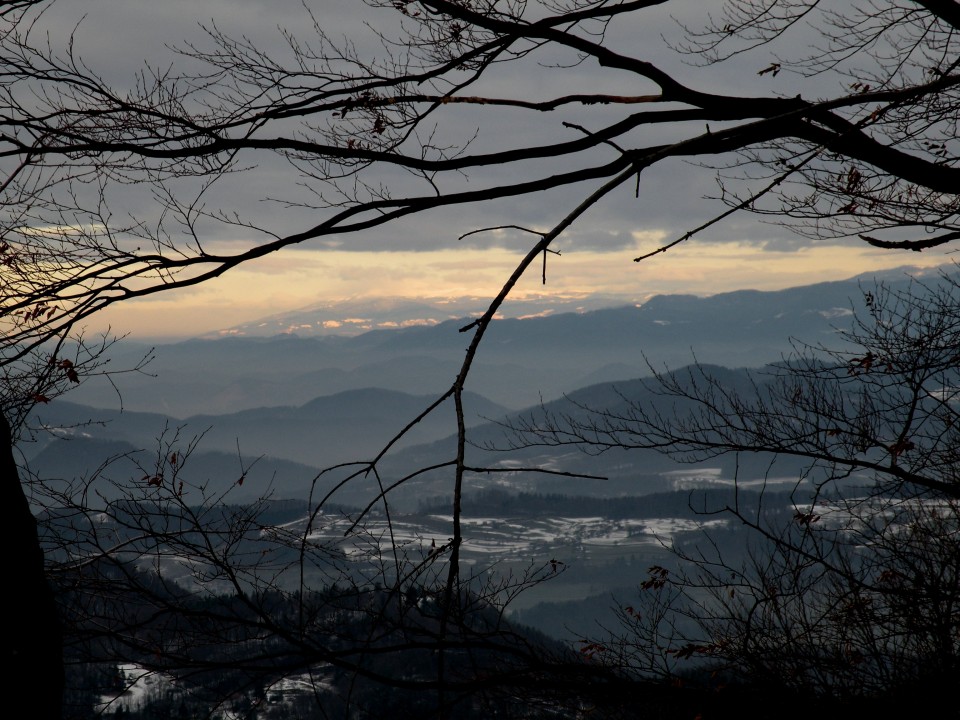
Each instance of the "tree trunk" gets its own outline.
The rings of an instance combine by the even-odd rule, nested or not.
[[[45,576],[43,553],[39,542],[36,520],[32,514],[20,480],[13,453],[12,434],[6,418],[0,412],[0,484],[2,488],[2,503],[9,532],[7,554],[10,558],[10,583],[5,594],[6,630],[3,634],[7,636],[3,676],[8,686],[5,695],[8,702],[19,696],[27,704],[29,716],[41,720],[59,720],[62,716],[64,682],[62,633],[54,594]]]

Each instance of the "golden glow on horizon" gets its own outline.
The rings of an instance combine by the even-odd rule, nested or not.
[[[363,252],[298,250],[262,259],[251,265],[242,266],[200,286],[119,304],[101,314],[87,329],[98,333],[109,325],[113,332],[138,338],[187,337],[212,332],[264,317],[321,303],[357,298],[392,297],[410,298],[479,296],[493,298],[521,258],[519,253],[500,249],[460,249],[428,252]],[[847,279],[855,275],[907,265],[931,267],[950,262],[950,253],[892,251],[860,246],[820,246],[789,252],[762,250],[749,243],[711,244],[688,244],[636,264],[632,258],[650,248],[647,242],[640,248],[618,252],[571,251],[547,257],[547,285],[541,283],[541,263],[537,262],[515,289],[510,298],[521,300],[525,295],[618,295],[626,302],[664,293],[707,295],[741,289],[772,290],[824,281]]]

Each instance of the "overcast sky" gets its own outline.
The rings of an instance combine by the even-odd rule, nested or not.
[[[194,335],[315,303],[367,296],[493,296],[522,255],[530,236],[502,233],[456,240],[463,231],[504,223],[546,229],[593,188],[584,186],[482,207],[462,208],[408,220],[375,233],[291,250],[245,266],[203,286],[124,305],[103,315],[93,327],[110,323],[114,330],[139,336]],[[724,207],[703,197],[716,191],[712,173],[679,161],[656,166],[642,177],[639,194],[626,187],[592,210],[554,246],[562,255],[549,257],[545,288],[537,275],[527,278],[513,294],[517,302],[527,293],[553,292],[563,296],[606,295],[637,303],[656,293],[678,292],[704,295],[741,288],[776,289],[905,265],[936,266],[956,257],[944,252],[879,251],[860,244],[808,243],[777,226],[739,215],[670,252],[636,264],[632,258],[682,234]],[[309,19],[299,0],[61,0],[53,5],[44,21],[55,47],[76,24],[76,51],[90,66],[111,82],[126,83],[146,59],[160,66],[177,61],[165,47],[207,43],[199,24],[214,21],[227,34],[252,38],[259,47],[283,55],[282,25],[309,40]],[[774,78],[755,73],[774,57],[764,51],[730,66],[706,70],[685,65],[659,36],[675,37],[678,31],[667,11],[693,22],[708,3],[681,0],[645,15],[641,24],[617,23],[610,41],[642,48],[641,52],[698,89],[759,93],[775,89],[786,94],[830,92],[833,85],[811,85],[785,72]],[[622,87],[616,75],[588,63],[562,71],[527,65],[497,67],[482,89],[492,93],[528,97],[606,90],[628,94],[647,92],[652,88]],[[448,116],[444,131],[467,136],[482,125],[480,144],[507,136],[514,145],[543,141],[544,132],[571,140],[571,130],[560,125],[568,116],[539,115],[534,122],[504,112],[470,109]],[[329,36],[352,38],[360,49],[374,46],[364,22],[387,23],[391,11],[371,11],[358,0],[308,1]],[[266,163],[252,181],[231,188],[221,201],[250,207],[264,196],[298,192],[288,168]],[[309,226],[310,216],[263,205],[261,222],[265,225],[291,232]],[[251,238],[224,235],[221,229],[213,240],[240,247]],[[479,184],[495,178],[498,168],[493,168],[470,180]]]

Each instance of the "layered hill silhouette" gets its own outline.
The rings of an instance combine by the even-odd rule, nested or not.
[[[837,329],[848,325],[853,307],[863,308],[863,290],[873,285],[873,277],[864,276],[771,292],[744,290],[704,298],[682,295],[655,296],[644,304],[534,318],[495,320],[473,366],[468,389],[509,408],[519,409],[593,383],[643,376],[650,371],[647,365],[680,367],[696,360],[731,367],[756,367],[777,360],[792,350],[792,338],[808,343],[835,342]],[[70,393],[70,401],[98,407],[160,412],[180,419],[201,414],[219,415],[270,405],[300,405],[314,398],[372,386],[417,395],[444,391],[454,379],[470,337],[460,331],[467,320],[451,320],[432,326],[370,331],[356,336],[299,337],[287,334],[268,337],[228,337],[214,340],[198,339],[153,347],[126,341],[117,344],[111,360],[112,369],[134,368],[145,353],[154,357],[144,372],[114,376],[116,389],[103,378],[93,378]],[[905,270],[886,274],[882,279],[891,287],[903,289],[910,283]]]
[[[280,497],[303,498],[322,467],[370,459],[404,426],[423,412],[452,381],[467,342],[459,321],[427,327],[374,331],[353,337],[278,337],[187,341],[157,348],[153,376],[120,376],[115,379],[123,404],[111,386],[90,380],[68,396],[35,408],[36,442],[21,446],[34,472],[45,478],[77,478],[103,471],[104,458],[114,458],[109,471],[133,478],[149,475],[167,441],[178,434],[181,447],[198,438],[188,469],[195,484],[224,489],[252,467],[259,478],[255,489],[245,484],[243,494],[254,497],[268,486]],[[470,463],[499,470],[474,479],[472,489],[513,486],[531,491],[611,497],[668,490],[677,486],[677,477],[733,473],[723,460],[708,467],[681,468],[658,453],[612,450],[600,456],[586,455],[574,448],[531,448],[505,453],[512,443],[507,427],[538,412],[583,413],[583,407],[616,408],[626,397],[653,407],[658,401],[641,380],[665,365],[680,367],[694,359],[711,364],[731,387],[748,387],[746,368],[756,368],[789,354],[795,341],[836,347],[839,331],[849,327],[853,311],[870,285],[860,278],[769,293],[744,291],[705,298],[663,295],[643,305],[540,318],[496,321],[476,361],[465,401]],[[417,468],[448,462],[454,455],[455,419],[451,400],[417,425],[380,465],[388,475],[399,478]],[[442,469],[412,478],[394,496],[409,507],[449,492],[449,471]],[[606,478],[602,481],[512,473],[508,470],[537,465]],[[345,504],[366,502],[373,488],[371,479],[354,482],[337,499]],[[143,348],[121,345],[116,365],[143,352]],[[754,469],[741,459],[740,475],[771,472],[764,463]],[[906,275],[885,280],[890,287],[907,288]],[[785,463],[781,471],[789,478],[796,470]],[[336,476],[324,476],[322,485],[336,483]]]

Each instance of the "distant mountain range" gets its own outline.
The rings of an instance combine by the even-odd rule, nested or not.
[[[88,381],[68,395],[36,408],[30,422],[37,441],[21,443],[21,451],[39,477],[71,480],[98,474],[122,483],[136,482],[161,470],[169,475],[168,454],[173,447],[182,452],[198,439],[187,466],[176,468],[191,484],[219,493],[244,476],[247,480],[232,499],[253,499],[272,487],[279,497],[304,498],[321,468],[371,458],[405,425],[420,415],[452,382],[468,340],[457,321],[426,327],[373,331],[358,336],[243,338],[189,341],[156,348],[155,376],[135,375],[115,377],[124,406],[111,386]],[[670,490],[700,473],[708,485],[717,472],[728,477],[734,470],[717,461],[711,468],[682,467],[654,452],[610,451],[596,458],[568,448],[533,448],[508,455],[487,447],[509,445],[500,421],[536,411],[542,405],[556,412],[579,412],[577,404],[615,408],[625,394],[651,406],[657,402],[640,380],[665,363],[681,368],[693,359],[715,365],[731,387],[747,382],[745,367],[759,367],[791,352],[791,338],[836,346],[838,330],[849,324],[853,307],[864,301],[857,279],[774,292],[743,291],[706,298],[661,295],[640,306],[495,322],[477,360],[464,401],[469,432],[468,460],[479,466],[509,468],[541,466],[607,477],[604,481],[505,473],[478,475],[470,488],[520,487],[532,491],[612,497]],[[453,407],[449,398],[437,413],[422,420],[379,466],[393,480],[418,468],[448,462],[455,456]],[[412,477],[394,497],[408,507],[449,493],[449,468]],[[337,501],[347,505],[369,501],[374,478],[359,479],[338,494]],[[122,367],[145,349],[122,346],[112,364]],[[317,489],[325,493],[344,473],[324,475]],[[753,468],[742,458],[737,470],[747,478]],[[894,277],[888,284],[905,288],[907,279]],[[796,467],[784,465],[784,475],[795,477]]]
[[[117,441],[140,447],[152,447],[165,428],[169,433],[181,429],[182,436],[202,435],[202,449],[237,454],[238,447],[246,457],[265,455],[319,467],[371,457],[378,449],[436,399],[431,396],[418,396],[377,388],[368,388],[319,397],[298,406],[268,406],[220,415],[197,415],[180,420],[161,414],[95,408],[59,400],[35,408],[32,423],[55,430],[31,454],[36,455],[40,448],[58,438],[63,442],[74,443],[80,440]],[[412,429],[400,447],[429,442],[449,434],[455,420],[452,398]],[[466,393],[464,399],[467,410],[466,423],[470,426],[503,416],[508,410],[472,393]]]
[[[729,367],[758,367],[792,352],[791,339],[808,343],[835,342],[837,329],[848,326],[853,307],[863,307],[863,289],[873,286],[873,275],[770,292],[744,290],[702,298],[685,295],[656,296],[642,304],[494,322],[475,361],[467,388],[506,408],[519,409],[593,383],[639,377],[649,373],[648,362],[655,367],[688,365],[693,359]],[[356,335],[240,337],[192,340],[153,347],[121,341],[113,353],[111,368],[134,367],[145,353],[155,356],[145,373],[115,375],[114,387],[102,378],[92,378],[71,392],[69,400],[100,408],[124,409],[163,413],[179,419],[201,414],[219,415],[272,405],[298,406],[313,398],[372,386],[416,395],[443,392],[455,378],[470,336],[461,332],[465,318],[430,325],[371,331]],[[880,276],[889,286],[904,288],[909,281],[905,269]]]
[[[301,337],[328,336],[355,336],[373,330],[436,325],[444,321],[477,316],[486,309],[489,298],[468,296],[453,298],[425,298],[411,299],[395,297],[356,298],[334,302],[322,303],[297,310],[272,315],[205,334],[204,339],[216,339],[229,336],[268,337],[280,334],[296,334]],[[522,301],[505,303],[501,316],[514,318],[542,316],[566,312],[582,312],[624,304],[624,298],[593,294],[588,296],[526,295]]]
[[[303,405],[266,407],[218,416],[196,416],[179,421],[160,414],[98,409],[59,400],[36,408],[30,420],[36,441],[20,445],[32,473],[46,481],[59,480],[66,484],[89,480],[91,488],[105,497],[116,497],[126,490],[144,490],[146,479],[159,475],[214,496],[231,489],[230,502],[247,502],[271,492],[276,498],[305,500],[312,487],[317,499],[360,466],[353,464],[321,475],[321,469],[372,459],[397,432],[427,407],[434,398],[372,388],[317,398]],[[575,447],[513,447],[517,436],[511,429],[528,419],[544,427],[543,416],[588,418],[587,408],[600,408],[627,416],[630,402],[653,411],[671,412],[677,402],[650,389],[647,378],[590,385],[552,401],[513,413],[469,392],[464,396],[468,428],[467,464],[488,471],[471,473],[467,493],[497,490],[602,498],[634,496],[697,487],[722,487],[736,474],[745,488],[752,478],[763,478],[772,489],[781,475],[792,488],[803,464],[783,457],[773,468],[767,456],[722,457],[705,463],[681,464],[653,450],[610,449],[600,454],[582,452]],[[387,485],[414,473],[391,497],[393,506],[410,513],[425,503],[448,503],[452,485],[451,462],[456,456],[455,418],[450,400],[437,415],[425,418],[378,463],[379,477]],[[378,479],[365,474],[336,492],[334,503],[361,507],[378,494]],[[747,393],[765,378],[744,369],[713,367],[708,371],[723,387],[737,394]],[[569,476],[528,472],[523,468],[549,468]]]

